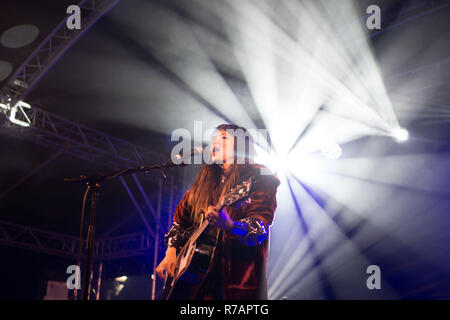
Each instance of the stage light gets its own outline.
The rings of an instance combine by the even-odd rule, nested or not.
[[[128,277],[124,275],[124,276],[117,277],[116,276],[115,281],[123,283],[127,281]]]
[[[322,157],[328,160],[334,160],[340,158],[342,151],[341,147],[336,143],[334,142],[329,142],[321,147],[321,153]]]
[[[128,277],[124,275],[115,278],[114,287],[115,295],[118,296],[123,289],[124,287],[124,283],[127,281]]]
[[[23,101],[20,100],[11,107],[11,99],[8,98],[8,102],[6,104],[1,102],[0,103],[0,108],[4,110],[1,111],[8,117],[10,122],[16,125],[23,127],[29,127],[31,123],[31,121],[26,112],[24,109],[31,109],[31,106],[27,103]],[[20,120],[16,117],[20,117],[26,121]],[[19,111],[19,113],[17,116],[17,111]]]
[[[256,163],[265,165],[269,168],[271,172],[276,174],[284,172],[285,173],[289,171],[293,164],[293,159],[288,153],[278,154],[269,152],[260,147],[261,146],[256,145],[255,147],[256,155],[254,159]]]
[[[407,141],[409,138],[409,133],[406,129],[402,128],[399,128],[392,131],[392,134],[394,138],[398,143],[402,143]]]
[[[122,290],[123,290],[124,286],[123,284],[117,284],[119,285],[115,285],[115,295],[118,296]]]
[[[274,169],[274,171],[279,172],[279,171],[284,172],[286,172],[289,168],[289,163],[288,158],[289,160],[289,155],[274,155],[273,157],[273,161],[272,166]]]

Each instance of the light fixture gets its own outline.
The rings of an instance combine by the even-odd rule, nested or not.
[[[327,142],[329,143],[323,145],[321,148],[321,153],[322,157],[328,160],[334,160],[338,159],[341,155],[342,154],[342,150],[340,146],[335,142]]]
[[[127,281],[128,277],[124,275],[123,276],[117,277],[116,276],[115,281],[123,283]]]
[[[392,131],[392,134],[394,138],[398,143],[402,143],[408,140],[409,138],[409,133],[406,129],[402,128],[397,128]]]

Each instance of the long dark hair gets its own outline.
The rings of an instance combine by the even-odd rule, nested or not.
[[[248,169],[252,160],[254,154],[254,150],[252,138],[245,128],[230,124],[223,124],[216,127],[216,131],[225,131],[233,134],[234,138],[234,160],[222,185],[221,180],[223,169],[217,163],[209,164],[204,164],[197,176],[190,190],[187,200],[192,209],[192,219],[195,224],[201,224],[202,212],[210,205],[216,205],[221,197],[232,187],[237,184],[244,170]],[[243,154],[237,150],[238,142],[237,144],[238,136],[242,134],[245,139],[245,150]]]

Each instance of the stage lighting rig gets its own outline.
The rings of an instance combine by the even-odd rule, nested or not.
[[[401,143],[406,142],[409,138],[409,133],[406,129],[402,128],[397,128],[392,131],[393,138],[394,138],[396,142]]]

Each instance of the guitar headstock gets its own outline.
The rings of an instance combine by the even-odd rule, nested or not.
[[[239,184],[233,187],[228,193],[224,195],[222,203],[222,206],[228,206],[236,202],[249,196],[250,192],[251,192],[252,182],[252,177],[249,177],[249,178],[245,180]]]

